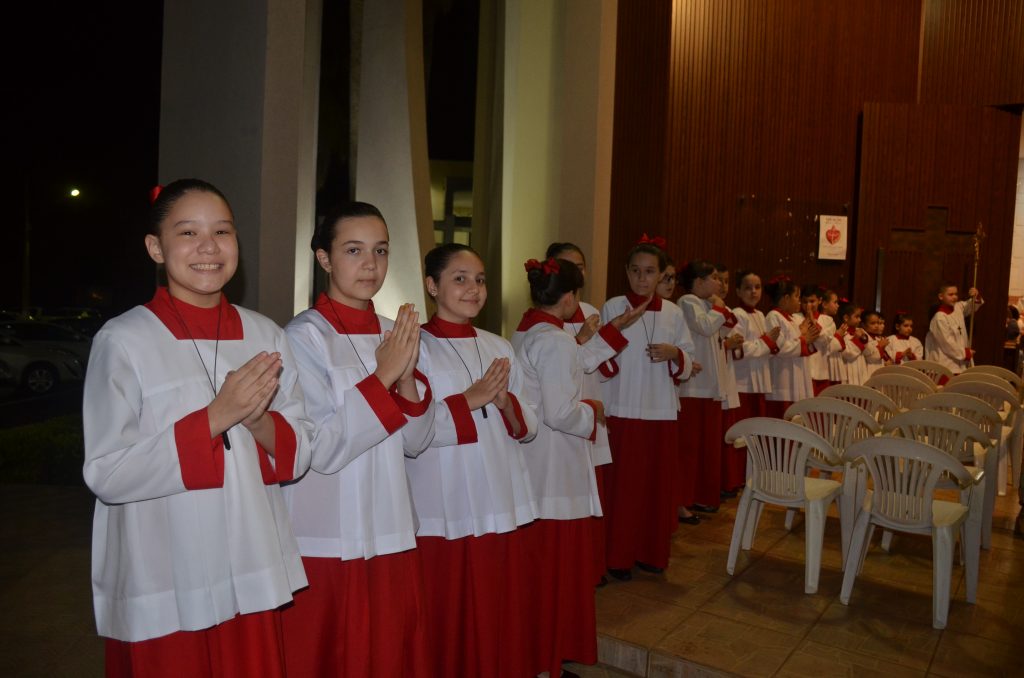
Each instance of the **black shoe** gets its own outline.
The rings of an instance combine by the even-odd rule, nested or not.
[[[696,511],[704,513],[717,513],[719,509],[717,506],[712,506],[700,504],[695,504],[687,508],[693,511]]]
[[[724,490],[720,492],[720,497],[723,499],[731,499],[737,497],[737,492],[732,490]]]
[[[645,572],[653,574],[661,574],[664,572],[664,568],[658,567],[637,561],[636,564],[637,568]]]
[[[701,521],[699,516],[695,514],[691,514],[690,516],[678,516],[678,522],[684,524],[695,525],[699,525]]]
[[[629,581],[632,579],[632,575],[631,570],[627,569],[619,569],[609,568],[608,573],[614,578],[620,581]]]

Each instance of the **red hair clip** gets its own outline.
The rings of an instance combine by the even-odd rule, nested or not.
[[[151,189],[149,194],[150,200],[151,205],[155,203],[158,197],[163,190],[163,186],[158,184]]]
[[[781,274],[774,277],[768,281],[768,285],[777,285],[781,283],[788,282],[792,280],[789,276],[784,274]]]
[[[553,258],[549,258],[544,262],[542,263],[535,259],[531,259],[524,263],[524,267],[527,272],[534,270],[541,270],[544,275],[558,273],[560,269],[558,262]]]
[[[660,236],[656,236],[652,238],[647,235],[647,233],[643,233],[637,244],[650,244],[664,250],[666,247],[666,241],[664,237]]]

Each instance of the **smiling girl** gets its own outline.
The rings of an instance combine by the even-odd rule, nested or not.
[[[419,525],[417,539],[427,581],[427,615],[433,638],[431,665],[434,676],[523,676],[539,672],[533,587],[538,573],[526,525],[538,515],[530,487],[521,444],[536,436],[537,424],[532,408],[520,404],[521,373],[512,346],[503,338],[472,326],[488,297],[484,264],[475,251],[464,245],[445,244],[430,251],[425,258],[425,283],[428,294],[437,303],[437,311],[421,329],[420,368],[429,376],[437,396],[436,432],[427,452],[405,462]]]
[[[310,585],[284,614],[288,675],[309,676],[432,675],[427,665],[422,576],[415,538],[415,524],[404,465],[404,457],[424,450],[433,435],[433,403],[427,381],[416,372],[419,341],[417,315],[410,304],[401,306],[394,322],[375,313],[372,300],[386,278],[390,248],[388,229],[379,209],[359,201],[336,208],[316,228],[311,245],[319,265],[328,274],[328,288],[312,308],[298,315],[285,329],[295,353],[309,414],[315,425],[311,470],[285,492]]]
[[[84,393],[85,481],[97,497],[93,535],[93,593],[99,635],[107,637],[107,676],[284,676],[280,608],[306,580],[278,483],[303,475],[309,464],[308,430],[292,355],[279,327],[261,315],[229,304],[221,292],[238,267],[238,246],[234,217],[225,197],[206,181],[186,179],[167,185],[155,200],[145,244],[150,257],[165,268],[167,281],[150,302],[109,321],[94,339]]]

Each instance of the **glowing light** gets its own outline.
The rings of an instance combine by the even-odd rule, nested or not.
[[[79,197],[80,195],[80,190],[76,188],[72,188],[70,191],[70,196],[73,197]]]

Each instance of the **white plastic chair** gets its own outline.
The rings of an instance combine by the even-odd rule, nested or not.
[[[785,413],[785,420],[794,421],[797,416],[801,425],[813,431],[827,440],[842,463],[838,465],[832,464],[817,450],[812,448],[807,465],[825,472],[821,477],[827,477],[836,472],[842,473],[842,492],[839,502],[839,511],[842,540],[842,556],[845,569],[853,527],[866,489],[866,476],[851,466],[844,451],[854,442],[875,436],[880,431],[880,425],[868,412],[848,402],[821,395],[792,404]],[[791,530],[795,508],[789,508],[786,517],[786,529]]]
[[[867,494],[863,511],[859,516],[854,530],[849,562],[844,574],[840,600],[845,605],[849,604],[854,582],[862,567],[874,527],[915,534],[931,535],[933,546],[933,627],[941,630],[947,625],[952,577],[953,548],[958,534],[964,539],[964,528],[980,494],[971,491],[977,481],[960,463],[941,450],[915,440],[883,436],[858,442],[848,448],[848,455],[862,459],[872,479],[873,487]],[[944,473],[953,478],[969,497],[969,504],[933,499],[934,492]],[[967,570],[977,572],[977,550],[973,551],[974,563],[970,563],[971,549],[966,549]],[[968,602],[975,603],[973,592],[968,590]]]
[[[882,374],[897,374],[913,378],[923,382],[934,391],[937,389],[937,385],[928,375],[921,371],[912,369],[904,365],[884,365],[873,372],[872,376],[876,376]]]
[[[937,387],[933,384],[928,384],[914,377],[896,374],[885,374],[881,375],[874,375],[865,382],[866,387],[875,389],[883,393],[895,402],[900,411],[908,410],[911,403],[925,396],[936,392]]]
[[[803,507],[806,513],[805,592],[811,594],[817,592],[826,514],[829,506],[841,494],[841,484],[835,480],[805,477],[806,469],[812,449],[817,450],[828,463],[837,466],[842,463],[829,442],[811,430],[790,422],[766,417],[754,417],[739,422],[726,431],[726,441],[730,443],[741,438],[745,441],[748,455],[748,478],[738,506],[727,562],[727,573],[733,574],[741,543],[744,550],[750,550],[754,531],[746,532],[747,521],[756,521],[759,505],[772,504],[787,507]]]
[[[1021,391],[1022,379],[1017,373],[1003,367],[994,365],[975,365],[965,370],[963,374],[973,374],[975,373],[988,374],[999,377],[1010,383],[1014,390]]]
[[[952,371],[944,365],[935,361],[921,359],[902,363],[902,366],[922,372],[931,379],[934,383],[939,384],[952,377],[953,375]]]
[[[965,552],[967,597],[973,599],[976,591],[978,552],[981,542],[987,481],[982,467],[974,464],[976,444],[994,455],[995,451],[990,437],[973,423],[959,416],[935,410],[917,409],[899,415],[883,425],[883,433],[891,434],[929,444],[945,452],[962,464],[975,479],[978,487],[972,490],[981,494],[977,503],[977,514],[970,517],[964,528],[966,538],[962,541]],[[951,479],[942,479],[937,487],[955,489],[958,485]],[[887,552],[893,534],[887,530],[883,540],[883,547]]]
[[[1003,444],[1004,433],[1009,434],[1009,427],[1004,427],[1002,419],[993,407],[979,398],[966,394],[943,391],[924,398],[914,403],[912,409],[923,409],[946,412],[963,418],[974,424],[989,437],[990,444],[986,446],[976,444],[973,453],[973,465],[984,469],[986,477],[981,543],[982,548],[987,550],[991,548],[992,522],[996,493],[996,483],[999,454],[997,449]]]
[[[861,385],[843,384],[837,384],[825,388],[817,397],[829,397],[845,401],[855,405],[866,411],[879,422],[883,422],[894,416],[897,411],[897,406],[889,397],[879,391]]]
[[[988,375],[978,374],[969,375],[965,373],[957,376],[944,386],[943,392],[963,393],[977,397],[988,403],[999,412],[1005,426],[999,452],[997,486],[997,494],[1001,496],[1005,495],[1008,481],[1013,488],[1018,485],[1022,456],[1021,445],[1024,438],[1024,412],[1016,395],[1008,384]],[[1008,475],[1006,466],[1008,457],[1011,461],[1014,473]]]

